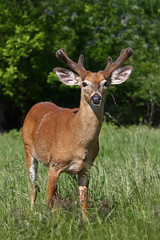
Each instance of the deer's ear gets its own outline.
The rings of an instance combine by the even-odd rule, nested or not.
[[[120,84],[127,80],[129,77],[133,69],[133,67],[131,66],[125,66],[120,68],[119,68],[114,71],[111,76],[111,84],[116,85],[116,84]]]
[[[59,80],[65,84],[68,85],[79,85],[79,83],[81,79],[82,78],[78,75],[69,70],[61,68],[54,68],[53,70],[56,74]]]

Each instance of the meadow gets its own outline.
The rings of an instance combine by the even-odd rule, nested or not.
[[[76,240],[80,239],[117,240],[156,240],[160,239],[160,128],[155,129],[144,126],[119,127],[103,124],[100,136],[100,152],[90,172],[89,205],[87,221],[84,221],[79,206],[77,188],[77,176],[72,176],[65,174],[61,174],[58,183],[58,196],[59,203],[58,208],[50,213],[46,205],[47,193],[47,181],[48,169],[39,164],[38,171],[37,182],[40,188],[34,210],[30,210],[30,187],[25,160],[25,155],[20,131],[13,130],[0,136],[0,239],[10,240],[37,239],[39,240],[44,239],[65,239]]]

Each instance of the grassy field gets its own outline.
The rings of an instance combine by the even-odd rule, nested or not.
[[[89,208],[88,220],[84,223],[78,203],[77,186],[77,176],[73,177],[66,174],[61,175],[58,182],[59,206],[58,210],[54,214],[49,212],[46,204],[47,174],[49,169],[39,165],[37,181],[41,191],[38,195],[34,211],[30,211],[30,188],[25,161],[25,156],[21,137],[21,133],[14,130],[7,134],[0,135],[0,239],[9,240],[20,239],[62,239],[67,240],[90,239],[133,240],[160,240],[160,129],[150,129],[144,126],[124,128],[118,128],[114,126],[104,124],[100,136],[100,152],[90,172]]]

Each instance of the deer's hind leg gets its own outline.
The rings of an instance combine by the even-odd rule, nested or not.
[[[31,183],[31,188],[30,192],[31,200],[31,209],[33,209],[35,201],[36,201],[37,192],[37,188],[39,191],[39,189],[35,182],[36,180],[36,176],[37,172],[38,162],[32,155],[27,148],[26,150],[25,148],[26,154],[26,160],[28,171],[29,176]]]

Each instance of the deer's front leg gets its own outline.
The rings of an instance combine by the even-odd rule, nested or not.
[[[47,200],[48,206],[50,210],[53,206],[55,194],[56,186],[58,177],[59,177],[60,172],[55,169],[55,168],[51,166],[49,169],[48,178],[48,185]]]
[[[81,207],[83,212],[86,217],[87,215],[87,208],[88,204],[87,206],[88,194],[88,189],[89,181],[87,175],[84,173],[79,173],[78,178],[78,183],[79,195]]]

